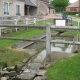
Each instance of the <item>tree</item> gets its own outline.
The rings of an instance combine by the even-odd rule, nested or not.
[[[57,12],[58,11],[64,11],[66,7],[67,5],[68,7],[69,2],[66,0],[52,0],[51,4],[53,5]]]

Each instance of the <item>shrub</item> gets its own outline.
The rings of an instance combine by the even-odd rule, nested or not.
[[[79,13],[77,12],[67,12],[69,16],[70,15],[75,15]]]

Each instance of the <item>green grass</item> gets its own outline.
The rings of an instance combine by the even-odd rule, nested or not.
[[[80,18],[79,16],[73,15],[69,15],[77,18]]]
[[[53,64],[51,66],[48,70],[46,74],[48,79],[46,80],[80,80],[80,54],[77,55],[70,58],[62,59],[59,60]]]
[[[35,28],[30,28],[32,29],[28,28],[30,29],[19,31],[20,32],[16,32],[6,35],[7,36],[11,37],[24,38],[30,38],[42,33],[46,31],[41,29]]]
[[[72,26],[78,26],[78,22],[76,21],[72,21]]]
[[[36,24],[37,25],[47,25],[45,24],[49,23],[53,24],[53,19],[44,19],[46,20],[42,20],[38,21],[37,19]],[[16,24],[22,25],[26,24],[26,22],[19,22]],[[34,24],[32,21],[33,24],[29,24],[29,25],[33,25]]]
[[[18,64],[25,58],[29,56],[29,54],[24,52],[15,51],[15,50],[6,49],[4,50],[0,49],[0,66],[2,66],[6,63],[9,65],[7,66],[12,66]]]
[[[75,56],[68,58],[61,59],[57,61],[53,64],[51,66],[48,70],[46,74],[48,79],[46,80],[80,80],[80,75],[79,77],[80,73],[80,54],[76,54]],[[80,31],[67,31],[69,32],[65,32],[64,34],[69,35],[70,34],[74,35],[78,34],[79,36],[79,42],[80,40]]]
[[[45,24],[49,23],[53,24],[53,19],[47,19],[45,20],[37,21],[36,24],[39,25],[47,25]]]
[[[18,64],[19,63],[25,58],[29,56],[29,54],[24,52],[21,52],[10,49],[11,45],[12,45],[18,42],[19,41],[9,40],[0,40],[0,67],[4,65],[4,63],[8,63],[9,66]],[[7,36],[12,37],[25,38],[29,38],[33,37],[37,35],[45,32],[45,30],[39,29],[33,28],[35,29],[30,29],[16,32],[14,32],[10,34],[4,35]]]
[[[72,35],[79,34],[80,36],[80,31],[70,31],[63,33],[66,34],[74,34]]]

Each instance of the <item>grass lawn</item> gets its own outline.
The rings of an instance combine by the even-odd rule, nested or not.
[[[70,31],[63,33],[65,34],[69,34],[67,35],[71,34],[75,35],[78,34],[79,35],[79,39],[80,37],[80,31]],[[80,41],[80,39],[78,40]]]
[[[80,54],[76,54],[75,56],[68,58],[61,59],[57,61],[53,64],[51,66],[48,70],[46,74],[48,79],[46,80],[80,80],[80,75],[79,77],[80,73]],[[63,33],[66,34],[78,34],[79,36],[79,42],[80,40],[80,31],[71,31]]]
[[[36,21],[36,25],[43,25],[43,26],[47,24],[48,23],[54,24],[53,23],[53,19],[48,19],[42,20],[44,19],[40,19]],[[20,25],[25,24],[26,24],[26,22],[18,22],[18,24],[22,24]],[[29,22],[33,24],[29,24],[29,25],[33,25],[35,23],[31,22]]]
[[[80,73],[80,54],[77,55],[69,58],[63,59],[61,59],[57,61],[53,64],[51,66],[48,70],[46,74],[48,79],[46,80],[80,80],[80,75],[79,77]]]
[[[24,52],[21,52],[10,49],[10,46],[15,43],[19,41],[9,40],[0,40],[0,67],[4,65],[4,63],[8,63],[9,66],[16,65],[18,63],[19,63],[25,58],[29,56],[29,54]],[[45,30],[39,29],[35,29],[37,28],[34,29],[30,29],[22,31],[16,32],[9,34],[5,35],[7,36],[14,37],[18,37],[21,38],[19,37],[24,38],[30,38],[42,33],[46,31]]]
[[[78,26],[78,22],[74,21],[72,21],[72,26]]]
[[[53,19],[44,19],[46,20],[41,20],[36,22],[36,25],[46,25],[48,23],[53,24]]]
[[[69,15],[77,18],[80,18],[79,16],[73,15]]]

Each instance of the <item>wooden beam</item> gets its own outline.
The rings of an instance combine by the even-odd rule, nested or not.
[[[36,25],[23,25],[19,24],[21,25],[0,25],[0,27],[12,27],[16,28],[14,27],[21,28],[46,28],[46,26],[42,26],[38,25],[40,26]],[[76,26],[64,26],[66,27],[58,26],[60,27],[55,26],[51,26],[51,29],[58,30],[80,30],[80,28],[79,28]]]
[[[80,30],[77,26],[66,26],[64,27],[60,26],[62,27],[52,26],[51,29],[58,30]]]
[[[35,41],[39,42],[37,41],[42,42],[46,42],[46,40],[40,39],[30,39],[22,38],[10,37],[5,37],[1,36],[0,39],[1,39],[14,40],[16,40],[26,41],[30,41],[37,42]],[[54,40],[49,41],[52,43],[65,44],[76,45],[80,45],[80,42],[70,41],[62,41]]]
[[[47,56],[46,60],[47,62],[51,62],[51,42],[50,44],[51,38],[51,33],[50,26],[49,22],[46,26],[46,58]]]
[[[0,39],[5,39],[10,40],[14,40],[27,41],[31,41],[35,42],[38,41],[42,42],[46,42],[46,40],[38,39],[32,39],[22,38],[10,37],[6,37],[0,36]]]
[[[72,41],[63,41],[51,40],[51,43],[63,44],[67,44],[74,45],[80,45],[80,42]]]
[[[36,25],[25,25],[27,24],[23,25],[19,24],[21,25],[0,25],[0,27],[12,27],[16,28],[14,27],[21,28],[46,28],[46,26],[42,26],[38,25],[40,26]]]

